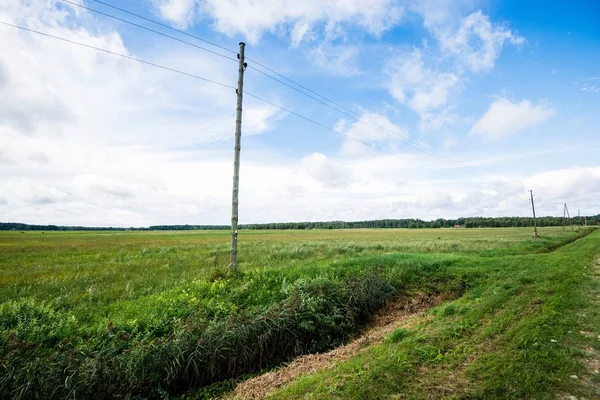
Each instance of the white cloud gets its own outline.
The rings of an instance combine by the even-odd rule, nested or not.
[[[544,122],[555,114],[555,109],[543,104],[535,105],[529,100],[524,100],[514,103],[505,98],[499,98],[492,103],[487,111],[474,125],[470,131],[470,135],[481,135],[496,139],[511,135],[518,132],[535,126]]]
[[[230,215],[234,92],[121,59],[0,26],[0,51],[11,56],[0,59],[0,213],[2,220],[41,223],[106,226],[199,223],[228,224]],[[342,141],[340,151],[297,147],[297,159],[278,153],[281,148],[262,153],[251,148],[271,144],[250,136],[269,131],[281,114],[247,97],[244,106],[244,146],[241,169],[240,213],[241,223],[292,220],[316,220],[420,217],[425,219],[469,215],[529,215],[526,188],[536,189],[541,215],[553,212],[569,195],[569,203],[590,213],[599,212],[600,176],[599,168],[574,168],[522,176],[508,173],[476,178],[464,176],[456,167],[423,154],[399,152],[404,148],[389,136],[408,138],[406,130],[393,123],[386,115],[366,110],[361,118],[369,124],[385,127],[374,130],[362,124],[340,120],[335,129],[391,152],[391,156],[368,150],[362,144],[353,149],[351,140]],[[85,12],[42,0],[10,0],[0,3],[0,19],[132,55],[234,85],[236,65],[156,41],[143,55],[112,28],[103,25]],[[452,99],[466,81],[458,68],[429,55],[439,45],[431,41],[418,57],[410,51],[406,56],[407,68],[413,66],[415,77],[406,78],[396,90],[406,104],[418,109],[431,124],[443,125],[453,118]],[[317,28],[339,41],[340,29],[364,16],[335,10],[338,6],[359,9],[364,5],[351,1],[305,18],[289,10],[281,15],[265,15],[265,23],[248,24],[243,29],[288,34],[299,43],[310,41]],[[462,166],[505,165],[502,156],[461,157]],[[290,3],[290,8],[326,7],[323,2]],[[377,23],[364,22],[368,32],[377,34]],[[283,27],[286,23],[296,29],[295,33]],[[273,9],[265,2],[266,13]]]
[[[449,208],[453,205],[453,200],[450,194],[442,192],[438,190],[435,190],[426,194],[419,198],[417,204],[423,208],[428,209],[434,209],[441,210]]]
[[[472,11],[475,7],[477,0],[422,0],[412,3],[410,9],[414,12],[420,15],[423,19],[423,24],[428,30],[432,30],[444,28],[456,28],[462,16]]]
[[[196,0],[151,0],[157,12],[162,18],[171,22],[180,28],[186,28],[190,26],[197,17],[197,13]]]
[[[458,29],[455,33],[450,34],[444,29],[437,29],[433,31],[440,43],[442,52],[449,52],[453,54],[459,63],[472,72],[485,72],[491,70],[494,66],[506,41],[519,46],[525,44],[525,39],[504,26],[495,24],[491,22],[488,16],[484,15],[480,10],[471,14],[462,20]]]
[[[209,142],[230,138],[233,127],[231,116],[235,101],[233,90],[220,88],[209,83],[180,76],[110,55],[2,26],[1,50],[12,57],[0,60],[1,82],[0,110],[2,127],[22,135],[76,137],[76,141],[89,141],[95,138],[111,144],[133,143],[155,147]],[[24,3],[14,0],[0,7],[3,19],[50,33],[123,54],[137,56],[127,48],[119,34],[111,29],[87,28],[100,23],[84,12],[76,18],[64,7],[49,7],[43,0],[29,0]],[[235,64],[197,52],[176,51],[157,43],[155,53],[139,57],[201,76],[210,76],[214,80],[235,85]],[[269,122],[278,117],[276,109],[248,98],[244,104],[244,133],[248,135],[260,133],[269,129]],[[176,140],[167,136],[176,133]]]
[[[35,153],[30,154],[28,158],[32,161],[33,161],[41,165],[45,165],[48,164],[49,160],[48,156],[44,152],[40,151]]]
[[[175,167],[190,158],[207,160],[220,156],[220,141],[231,140],[234,126],[235,95],[233,91],[81,47],[0,25],[0,51],[11,56],[0,59],[0,183],[0,191],[3,195],[3,219],[64,223],[107,224],[144,224],[199,213],[198,199],[208,199],[207,192],[191,200],[188,195],[190,182],[210,182],[213,170],[185,170]],[[113,28],[104,26],[87,13],[59,2],[40,0],[11,0],[0,4],[0,19],[123,54],[137,56]],[[153,47],[156,51],[144,53],[141,58],[234,85],[236,65],[196,52],[188,52],[165,46],[158,41]],[[270,130],[274,120],[281,116],[274,108],[250,99],[245,100],[243,129],[245,138]],[[187,183],[170,192],[170,186],[180,178]],[[230,175],[230,154],[227,150],[227,175]],[[210,192],[211,186],[199,183],[203,191]]]
[[[256,45],[265,34],[272,34],[289,41],[289,45],[294,48],[304,45],[303,54],[318,69],[334,76],[354,76],[361,72],[357,62],[360,47],[349,44],[351,39],[365,35],[370,35],[377,38],[400,23],[405,9],[394,0],[332,0],[328,1],[314,0],[295,1],[285,0],[255,0],[251,1],[231,0],[151,0],[156,13],[163,19],[179,27],[186,28],[200,21],[209,21],[214,30],[230,37],[240,35],[252,45]]]
[[[446,136],[443,141],[443,146],[445,149],[449,149],[455,147],[457,143],[457,141],[454,137],[450,136]]]
[[[558,202],[559,204],[566,202],[572,205],[578,204],[577,207],[584,207],[583,204],[590,204],[594,202],[594,197],[598,200],[600,192],[600,168],[596,167],[588,168],[573,167],[564,169],[540,172],[533,175],[523,181],[529,186],[537,188],[536,193],[544,197],[545,200]]]
[[[387,76],[391,95],[399,102],[407,106],[419,114],[426,125],[432,125],[439,128],[452,119],[446,106],[451,96],[460,89],[460,78],[453,72],[442,72],[427,65],[432,63],[426,61],[422,51],[414,48],[411,53],[398,55],[389,60],[386,64],[384,71]]]
[[[302,163],[307,173],[313,178],[327,187],[346,187],[352,180],[352,175],[344,167],[335,166],[323,153],[314,153],[303,158]]]
[[[416,48],[409,52],[400,50],[388,60],[384,68],[390,94],[400,103],[418,113],[421,118],[421,129],[426,130],[430,129],[438,130],[457,119],[452,111],[454,98],[468,82],[470,74],[490,71],[494,66],[506,42],[521,46],[525,39],[504,26],[490,22],[490,18],[478,10],[461,19],[459,16],[462,9],[461,3],[423,1],[411,9],[423,17],[424,26],[428,29],[434,41],[424,41],[422,49]]]
[[[309,50],[308,57],[317,67],[331,75],[338,76],[351,76],[358,75],[360,71],[357,65],[358,63],[359,50],[356,46],[342,45],[333,45],[329,43],[323,43]]]
[[[596,93],[600,92],[600,77],[593,77],[584,80],[582,86],[581,91],[591,93]]]
[[[372,152],[370,157],[351,158],[327,156],[321,153],[312,153],[298,161],[283,159],[268,162],[262,157],[247,152],[242,160],[240,200],[241,222],[264,222],[271,221],[393,218],[416,217],[429,219],[476,215],[530,215],[526,189],[534,188],[540,215],[563,212],[559,208],[564,201],[591,214],[599,212],[597,201],[600,195],[600,168],[574,168],[532,174],[528,176],[500,175],[474,177],[457,174],[442,175],[434,174],[422,166],[438,171],[448,166],[424,155],[410,154],[383,155]],[[15,165],[0,169],[0,212],[4,220],[43,223],[128,226],[133,225],[192,223],[229,223],[231,184],[231,162],[229,152],[225,157],[209,152],[198,155],[196,151],[186,152],[194,158],[177,157],[175,162],[169,161],[175,154],[157,154],[124,149],[112,157],[87,153],[84,158],[89,160],[66,158],[72,171],[87,171],[70,173],[50,162],[50,170],[33,166],[25,171]],[[95,166],[99,173],[93,173],[85,161]]]
[[[404,9],[392,0],[334,0],[325,2],[318,0],[292,1],[280,0],[257,0],[253,1],[229,0],[154,0],[158,13],[162,18],[180,26],[186,26],[193,20],[201,15],[209,18],[212,22],[215,30],[229,36],[240,34],[254,44],[267,32],[289,36],[292,44],[296,46],[311,36],[318,25],[323,25],[322,33],[329,38],[337,38],[344,27],[357,26],[369,34],[378,36],[400,22]]]
[[[344,119],[339,120],[334,129],[339,132],[345,135],[341,150],[342,155],[358,155],[363,154],[370,149],[369,145],[373,145],[380,149],[382,144],[388,144],[398,143],[402,140],[408,138],[408,134],[405,130],[393,123],[384,115],[374,112],[364,112],[359,120],[351,123]]]

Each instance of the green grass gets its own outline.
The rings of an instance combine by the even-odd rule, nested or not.
[[[498,398],[547,393],[566,388],[564,372],[575,368],[573,353],[544,342],[550,334],[563,346],[569,326],[574,333],[583,322],[573,310],[586,308],[585,292],[575,290],[586,282],[579,270],[598,252],[598,232],[560,248],[578,235],[558,228],[543,228],[541,239],[532,239],[530,229],[495,229],[244,231],[239,234],[241,275],[232,275],[227,272],[229,238],[227,232],[0,232],[0,398],[154,397],[176,396],[191,391],[198,397],[228,388],[230,379],[276,365],[299,354],[326,350],[347,340],[381,306],[399,292],[445,292],[458,299],[433,310],[434,319],[413,331],[398,331],[364,355],[325,373],[305,377],[276,395],[284,399],[309,395],[315,398],[381,398],[402,392],[418,398],[446,380],[448,372],[456,370],[464,382],[479,382],[458,392],[457,397]],[[473,352],[479,356],[462,367]],[[196,388],[223,381],[198,392]]]
[[[395,332],[383,342],[349,361],[338,364],[334,368],[300,378],[291,385],[278,391],[272,398],[279,399],[309,398],[314,399],[365,399],[402,398],[415,399],[428,398],[495,399],[555,399],[559,392],[594,398],[599,395],[568,377],[585,374],[579,363],[583,346],[598,345],[594,340],[600,332],[600,313],[591,293],[598,293],[600,286],[589,274],[593,259],[600,254],[600,230],[591,235],[548,254],[522,255],[481,260],[471,256],[462,257],[458,264],[466,271],[480,271],[484,276],[460,298],[432,309],[432,318],[410,330]],[[591,339],[579,334],[581,330],[592,332]]]

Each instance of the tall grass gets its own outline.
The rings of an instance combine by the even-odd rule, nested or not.
[[[300,354],[319,352],[340,344],[398,291],[383,274],[355,270],[356,278],[346,273],[299,278],[289,284],[282,278],[280,289],[285,298],[271,306],[241,309],[221,318],[206,319],[201,309],[172,325],[167,332],[153,331],[154,336],[138,336],[137,340],[130,340],[132,332],[113,323],[93,337],[88,331],[81,337],[74,320],[30,299],[5,303],[0,310],[2,321],[2,358],[5,364],[0,380],[0,397],[21,398],[65,398],[69,396],[111,398],[116,394],[147,397],[158,396],[161,390],[176,394],[223,379],[238,376],[280,363]]]
[[[400,291],[444,292],[460,295],[485,275],[482,270],[456,264],[457,256],[451,253],[475,254],[479,251],[536,251],[547,245],[530,240],[524,230],[494,230],[495,241],[464,231],[422,231],[420,237],[409,236],[403,231],[327,232],[250,233],[240,247],[243,275],[229,276],[223,268],[228,254],[223,234],[107,233],[0,234],[0,369],[0,398],[156,398],[169,394],[181,394],[198,387],[273,366],[300,354],[322,351],[341,344],[382,305]],[[553,244],[569,238],[571,234],[548,230],[548,240]]]

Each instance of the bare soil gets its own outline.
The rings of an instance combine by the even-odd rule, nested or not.
[[[245,399],[252,400],[263,399],[280,387],[293,381],[302,375],[333,367],[337,362],[347,360],[364,351],[371,345],[382,342],[386,336],[398,328],[408,328],[429,318],[425,311],[444,300],[442,296],[429,296],[422,294],[418,294],[410,298],[403,297],[391,302],[376,314],[372,322],[360,335],[347,344],[334,349],[329,352],[302,356],[278,369],[250,379],[240,383],[233,392],[227,395],[225,399]]]

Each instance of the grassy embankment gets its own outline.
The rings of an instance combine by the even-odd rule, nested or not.
[[[309,391],[319,398],[364,396],[376,398],[400,391],[416,393],[446,379],[443,374],[470,359],[469,365],[459,372],[466,382],[481,381],[471,394],[492,397],[508,393],[546,393],[568,387],[563,374],[567,369],[576,370],[570,353],[564,350],[563,326],[575,332],[585,319],[573,311],[586,306],[585,296],[574,289],[585,280],[579,270],[599,251],[597,233],[549,254],[543,254],[570,240],[575,234],[557,229],[544,229],[542,239],[531,240],[527,229],[474,230],[393,230],[242,232],[240,245],[242,276],[228,276],[224,267],[228,261],[226,232],[26,233],[0,233],[0,397],[22,398],[109,397],[156,397],[181,394],[202,386],[278,364],[298,354],[325,350],[344,342],[373,312],[399,292],[447,293],[461,298],[436,310],[432,320],[377,347],[363,357],[319,375],[302,379],[277,396],[294,397]],[[526,366],[533,368],[532,385],[522,379]],[[550,332],[563,347],[543,342]],[[318,385],[333,380],[344,384]],[[351,366],[366,366],[362,373]],[[523,353],[518,345],[532,347]],[[199,397],[208,391],[194,391]]]
[[[337,364],[333,368],[302,377],[270,397],[276,399],[308,398],[315,399],[355,398],[360,399],[404,398],[411,399],[433,398],[490,399],[562,399],[573,395],[589,399],[600,398],[600,378],[596,372],[584,367],[593,356],[597,365],[600,346],[600,283],[593,273],[595,260],[600,254],[600,230],[589,236],[559,248],[552,244],[548,250],[557,249],[553,253],[529,255],[508,253],[486,259],[471,256],[461,257],[459,262],[466,271],[480,271],[481,278],[459,298],[432,309],[429,315],[407,329],[400,328],[388,336],[383,343],[373,346],[351,360]]]

